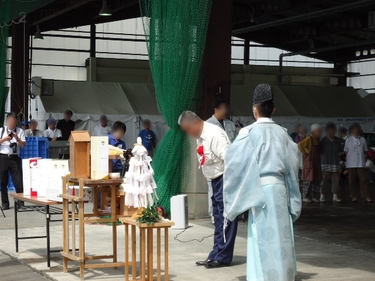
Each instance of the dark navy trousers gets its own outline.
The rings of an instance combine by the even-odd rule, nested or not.
[[[213,210],[213,214],[215,222],[214,245],[212,250],[207,259],[216,260],[227,264],[231,264],[233,258],[234,246],[237,233],[237,228],[238,224],[237,219],[231,223],[228,219],[226,230],[225,228],[225,240],[224,237],[224,214],[223,191],[223,175],[218,178],[212,180],[212,184],[213,196],[211,197],[212,201]]]

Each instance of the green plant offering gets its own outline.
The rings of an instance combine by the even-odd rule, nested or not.
[[[142,211],[142,215],[136,219],[137,222],[146,224],[151,225],[161,220],[160,215],[155,207],[148,207]]]

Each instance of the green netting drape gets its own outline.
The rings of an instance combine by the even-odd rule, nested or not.
[[[157,192],[160,198],[160,203],[169,213],[170,207],[170,198],[184,190],[187,184],[189,169],[189,142],[187,137],[180,129],[178,123],[178,117],[184,110],[195,109],[197,98],[197,88],[201,67],[211,6],[211,0],[188,0],[180,1],[158,0],[140,0],[140,4],[148,49],[151,69],[156,91],[156,97],[159,109],[170,129],[158,145],[153,162],[155,173],[155,179],[158,187]]]
[[[4,122],[5,109],[6,93],[5,85],[6,71],[7,48],[8,32],[8,28],[6,27],[2,27],[4,28],[0,28],[0,126],[2,126]]]

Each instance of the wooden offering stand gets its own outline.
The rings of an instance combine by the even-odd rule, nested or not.
[[[162,265],[161,267],[162,256],[164,256],[164,280],[169,281],[169,264],[168,231],[170,227],[174,225],[174,222],[168,221],[163,221],[150,225],[137,223],[133,218],[121,218],[120,221],[125,225],[125,281],[154,281],[154,230],[156,230],[156,280],[161,281]],[[137,280],[137,243],[139,244],[140,255],[139,259],[140,271],[140,278]],[[129,261],[129,244],[131,244],[131,253],[132,251],[131,261]],[[162,230],[164,230],[164,247],[162,247]],[[139,228],[139,237],[137,242],[137,234],[136,228]],[[129,234],[129,228],[131,228],[131,241]],[[130,265],[132,268],[131,278],[130,275]]]

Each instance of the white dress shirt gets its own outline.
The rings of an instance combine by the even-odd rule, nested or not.
[[[18,144],[17,140],[13,137],[10,141],[6,141],[1,144],[0,147],[0,154],[13,155],[18,155],[20,150],[19,144]],[[14,128],[16,129],[12,130],[14,133],[15,131],[19,139],[23,142],[25,142],[25,140],[24,131],[20,128]],[[3,133],[0,137],[1,138],[5,137],[5,136],[10,134],[11,131],[10,130],[6,127],[4,127],[4,131]],[[17,153],[14,153],[12,148],[10,147],[11,143],[16,143],[17,145]],[[2,127],[0,130],[0,134],[3,130],[3,129]]]
[[[362,137],[357,137],[351,136],[346,140],[344,150],[347,153],[346,164],[345,164],[347,168],[363,168],[365,167],[367,151],[368,151],[366,140]]]
[[[30,129],[26,129],[24,135],[25,133],[25,137],[42,137],[44,136],[43,132],[37,129],[34,132]]]
[[[111,134],[111,127],[108,126],[104,127],[103,128],[100,124],[96,126],[93,133],[93,136],[107,136]]]
[[[224,173],[224,159],[227,148],[231,143],[227,135],[224,130],[215,125],[205,122],[204,121],[203,129],[201,135],[197,141],[198,148],[203,145],[203,148],[205,159],[204,163],[202,167],[202,171],[204,175],[207,179],[216,179]],[[202,158],[197,152],[198,159]]]
[[[60,129],[55,128],[55,130],[52,130],[49,128],[44,131],[44,137],[52,139],[57,138],[58,138],[62,137],[62,133]]]

